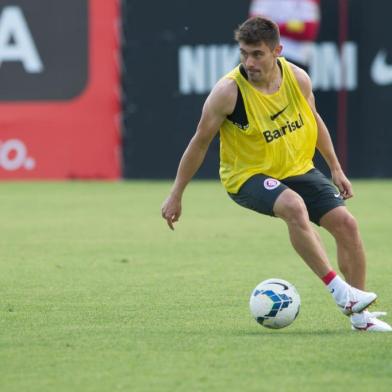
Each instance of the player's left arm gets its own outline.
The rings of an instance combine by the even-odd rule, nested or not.
[[[337,157],[328,129],[323,120],[316,110],[315,98],[312,90],[312,86],[310,78],[305,71],[298,67],[291,65],[296,76],[302,92],[308,103],[316,119],[318,130],[318,137],[316,146],[327,163],[331,171],[332,179],[334,183],[338,188],[344,199],[352,198],[353,194],[352,185],[344,173]]]

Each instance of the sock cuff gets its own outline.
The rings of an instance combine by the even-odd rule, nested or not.
[[[325,285],[328,285],[337,275],[335,271],[331,270],[330,272],[323,277],[321,278]]]

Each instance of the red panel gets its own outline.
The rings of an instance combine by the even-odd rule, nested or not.
[[[120,174],[119,154],[120,144],[120,111],[119,82],[119,4],[118,0],[110,0],[100,1],[90,0],[88,4],[88,27],[89,31],[88,50],[88,80],[84,89],[79,96],[70,100],[56,101],[36,101],[0,102],[0,179],[65,179],[70,178],[91,179],[95,178],[116,179]]]

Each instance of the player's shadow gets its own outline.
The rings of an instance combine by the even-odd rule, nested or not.
[[[285,335],[294,336],[341,336],[346,334],[355,335],[349,330],[334,330],[330,329],[322,330],[290,330],[284,329],[280,330],[278,329],[274,330],[270,329],[264,329],[257,331],[258,330],[252,331],[245,330],[240,331],[238,330],[228,333],[233,336],[253,336],[273,338],[281,338]]]

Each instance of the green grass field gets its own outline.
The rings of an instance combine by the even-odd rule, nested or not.
[[[0,392],[97,391],[209,391],[392,391],[392,334],[355,333],[350,330],[348,320],[337,309],[325,288],[291,249],[284,224],[276,219],[262,216],[237,206],[227,197],[219,182],[196,182],[190,185],[184,197],[183,215],[174,232],[170,231],[160,216],[160,206],[170,187],[169,182],[89,183],[0,183]],[[392,181],[355,181],[356,196],[348,205],[359,220],[368,255],[368,287],[380,295],[374,309],[392,311],[392,258],[391,253]],[[256,284],[269,277],[283,278],[295,284],[302,297],[302,308],[298,319],[290,327],[276,331],[263,328],[250,318],[248,307],[249,295]],[[328,251],[336,267],[332,239],[323,234]]]

